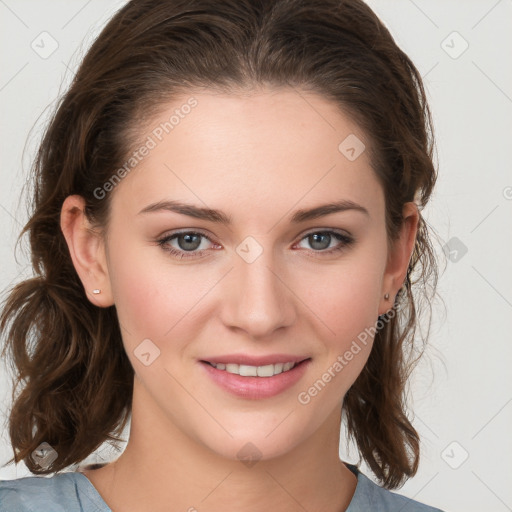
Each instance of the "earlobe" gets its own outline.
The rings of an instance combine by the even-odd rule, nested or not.
[[[419,214],[417,206],[414,202],[409,202],[404,205],[402,214],[403,220],[402,227],[399,236],[395,241],[389,253],[385,274],[383,280],[382,294],[384,298],[381,302],[379,310],[379,315],[383,314],[390,309],[398,292],[403,285],[406,278],[409,265],[415,245],[419,221]],[[384,296],[388,295],[387,300]]]
[[[71,195],[66,198],[61,208],[60,223],[61,229],[66,240],[73,264],[84,287],[85,292],[91,303],[100,307],[107,307],[114,304],[112,296],[105,250],[103,239],[99,232],[92,227],[85,214],[85,201],[80,195]],[[101,289],[101,293],[96,292]]]

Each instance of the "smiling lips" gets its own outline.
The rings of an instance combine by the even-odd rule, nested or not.
[[[284,363],[280,363],[257,366],[245,365],[233,363],[209,363],[219,370],[223,370],[229,373],[239,375],[245,377],[270,377],[290,370],[297,364],[294,362],[288,362]]]
[[[301,378],[312,358],[297,357],[290,355],[277,355],[262,357],[234,356],[223,356],[200,361],[201,365],[216,384],[232,394],[249,399],[258,399],[271,397],[279,394],[290,388]]]

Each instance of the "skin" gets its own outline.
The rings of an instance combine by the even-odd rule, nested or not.
[[[361,372],[370,353],[373,339],[307,404],[300,404],[297,396],[308,389],[349,348],[353,340],[389,309],[404,280],[417,232],[418,212],[414,202],[404,205],[401,236],[393,246],[386,240],[384,194],[369,161],[368,149],[351,162],[337,148],[350,133],[365,141],[365,134],[330,102],[315,94],[288,89],[254,91],[244,95],[221,95],[208,90],[193,94],[199,104],[114,188],[106,244],[83,215],[84,203],[80,196],[69,196],[62,205],[61,224],[76,269],[89,299],[100,308],[116,305],[126,351],[135,371],[131,434],[124,453],[112,464],[84,472],[113,511],[298,511],[341,511],[347,508],[356,489],[356,478],[339,459],[340,413],[344,395]],[[296,385],[275,397],[251,400],[231,395],[212,382],[198,361],[219,354],[261,355],[283,353],[312,357],[309,367]],[[167,198],[223,211],[233,219],[230,227],[166,211],[138,214],[147,205]],[[178,230],[199,230],[211,239],[200,238],[203,255],[181,260],[167,253],[157,240]],[[289,222],[293,212],[343,199],[365,206],[369,215],[349,209],[295,225]],[[318,246],[307,235],[332,230],[351,235],[356,242],[330,255],[324,252],[341,244],[334,236]],[[264,252],[250,264],[235,251],[247,236],[253,236]],[[161,353],[148,367],[133,354],[143,339],[150,339]],[[236,453],[249,442],[256,447],[261,457],[251,468],[239,460]],[[188,97],[165,107],[149,126],[155,127],[167,119]],[[185,253],[186,244],[175,238],[169,245]],[[102,294],[91,294],[98,287]]]

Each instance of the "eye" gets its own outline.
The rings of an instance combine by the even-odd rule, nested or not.
[[[354,243],[355,240],[350,236],[334,231],[326,230],[328,231],[316,231],[308,234],[302,238],[301,242],[305,240],[314,250],[313,253],[320,253],[321,255],[328,254],[343,250]],[[332,247],[330,243],[338,241],[338,244]]]
[[[180,232],[165,237],[159,240],[158,243],[163,249],[179,259],[184,259],[192,257],[200,257],[208,250],[204,248],[198,251],[197,249],[202,245],[202,238],[211,242],[211,241],[207,236],[199,232]],[[168,244],[176,239],[177,247]]]
[[[184,231],[165,236],[157,241],[158,245],[173,256],[179,259],[194,258],[202,258],[208,250],[207,246],[200,249],[204,239],[213,244],[208,236],[200,232],[190,231]],[[310,232],[300,240],[302,241],[306,240],[313,249],[312,253],[318,253],[322,255],[328,255],[345,249],[356,241],[352,237],[332,230]],[[339,242],[334,247],[330,247],[332,242]],[[170,243],[176,241],[176,246]]]

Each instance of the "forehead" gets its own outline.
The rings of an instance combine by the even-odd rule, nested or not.
[[[228,203],[242,214],[291,209],[305,207],[323,202],[347,199],[376,208],[383,206],[382,192],[370,163],[367,137],[358,126],[333,103],[319,95],[291,88],[232,95],[201,91],[183,95],[164,107],[149,123],[139,139],[148,147],[116,188],[113,199],[114,209],[123,208],[126,214],[135,214],[151,202],[166,199],[178,199],[225,210]]]

